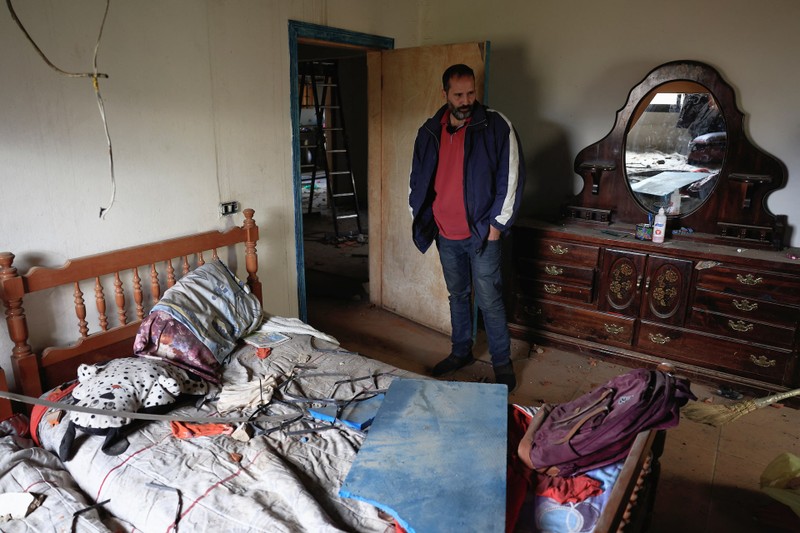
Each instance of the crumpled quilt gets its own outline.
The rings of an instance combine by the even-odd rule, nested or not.
[[[338,346],[339,344],[338,340],[328,334],[321,332],[297,318],[289,317],[269,316],[265,322],[253,333],[270,333],[303,334],[312,336]]]
[[[7,421],[0,423],[0,494],[23,492],[32,493],[45,496],[42,504],[23,518],[7,521],[0,521],[0,531],[11,533],[59,533],[71,531],[89,533],[103,533],[132,528],[130,524],[116,524],[113,519],[102,519],[97,509],[88,510],[77,515],[72,529],[74,513],[85,509],[94,502],[82,492],[75,481],[55,455],[37,446],[29,439],[18,435],[16,428]]]
[[[129,437],[129,449],[115,457],[101,452],[102,439],[89,438],[83,442],[72,460],[65,464],[88,497],[94,501],[110,500],[105,509],[140,531],[169,531],[176,526],[179,531],[206,532],[254,532],[275,533],[352,531],[382,533],[393,529],[393,520],[368,503],[338,496],[338,492],[365,437],[363,433],[349,428],[301,432],[318,426],[320,422],[305,418],[281,430],[255,436],[245,443],[225,435],[178,439],[171,432],[169,421],[148,422]],[[397,377],[419,376],[318,341],[309,335],[292,334],[291,339],[276,346],[268,358],[258,359],[255,346],[245,345],[233,353],[223,372],[223,387],[275,375],[281,384],[294,375],[285,391],[296,397],[349,399],[367,384],[384,389]],[[40,423],[39,433],[43,447],[56,450],[64,431],[64,423],[52,427]],[[268,414],[294,414],[297,408],[276,402]],[[203,415],[215,414],[215,400],[202,406]],[[196,407],[183,406],[178,412],[198,415]],[[236,413],[247,416],[253,413],[250,407]],[[370,380],[348,381],[363,376],[375,376]],[[264,423],[265,430],[278,424]]]
[[[218,362],[222,363],[235,348],[239,339],[255,330],[262,323],[262,307],[257,297],[252,293],[247,285],[236,278],[234,274],[219,260],[215,259],[198,267],[183,277],[173,286],[167,289],[157,304],[151,309],[151,313],[160,312],[167,313],[188,328],[210,351]]]

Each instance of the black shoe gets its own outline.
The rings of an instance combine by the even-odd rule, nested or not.
[[[435,365],[432,370],[432,374],[435,378],[457,370],[471,364],[475,361],[471,353],[464,357],[459,357],[452,354]]]
[[[509,393],[513,391],[517,384],[512,362],[508,363],[494,368],[496,383],[506,385]]]

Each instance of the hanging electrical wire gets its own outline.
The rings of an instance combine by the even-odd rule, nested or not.
[[[107,74],[98,72],[97,61],[98,52],[110,5],[110,0],[106,0],[106,6],[94,50],[93,59],[93,70],[89,73],[78,73],[66,71],[58,67],[52,62],[47,57],[35,42],[22,23],[15,11],[11,0],[6,0],[6,4],[13,19],[28,40],[47,65],[60,74],[69,77],[87,77],[91,78],[97,100],[108,148],[111,183],[111,195],[108,207],[101,207],[99,215],[102,220],[115,202],[116,185],[112,145],[102,96],[99,85],[99,78],[108,78]]]

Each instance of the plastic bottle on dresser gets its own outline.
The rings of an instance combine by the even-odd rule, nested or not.
[[[655,216],[653,230],[652,242],[657,243],[663,243],[665,235],[666,229],[666,224],[667,218],[663,207],[660,207],[657,215]]]

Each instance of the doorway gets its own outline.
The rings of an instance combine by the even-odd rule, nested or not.
[[[294,169],[296,248],[298,280],[299,318],[307,322],[309,300],[320,297],[345,300],[368,299],[369,263],[369,234],[367,176],[367,51],[393,49],[393,39],[300,22],[289,21]],[[344,131],[339,131],[339,122],[344,123]],[[314,69],[325,69],[324,75]],[[349,202],[345,209],[343,201]]]

